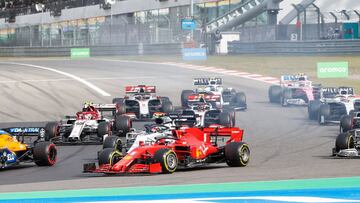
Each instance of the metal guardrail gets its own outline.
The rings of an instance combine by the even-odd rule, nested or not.
[[[181,54],[181,50],[182,46],[180,43],[175,43],[173,44],[155,44],[123,45],[119,46],[115,45],[109,46],[98,46],[82,47],[85,48],[90,48],[90,52],[91,56],[98,56],[121,55],[139,55],[144,54],[148,55],[157,54],[163,54],[167,55],[172,54]],[[0,47],[0,57],[51,57],[66,56],[70,56],[70,52],[71,48],[83,48],[81,47]]]
[[[228,43],[228,53],[231,54],[292,54],[290,55],[304,54],[360,54],[360,40],[319,40],[315,41],[303,41],[299,42],[285,41],[263,42],[257,42],[249,43],[236,41]]]

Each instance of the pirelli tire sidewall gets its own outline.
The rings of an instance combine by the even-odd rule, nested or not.
[[[121,152],[118,151],[113,148],[106,148],[99,152],[98,162],[99,166],[106,164],[108,164],[112,166],[118,162],[119,161],[120,161],[123,156],[122,156]]]
[[[341,133],[337,136],[335,144],[335,148],[336,152],[339,152],[341,150],[354,148],[355,147],[354,144],[355,143],[354,136],[352,134],[348,133]]]
[[[173,150],[165,148],[166,149],[160,149],[154,153],[154,163],[160,163],[162,169],[162,173],[172,173],[176,171],[178,164],[178,159],[176,154]]]
[[[231,142],[225,146],[225,159],[228,166],[233,167],[241,167],[245,166],[249,163],[250,159],[250,150],[248,144],[244,142]]]

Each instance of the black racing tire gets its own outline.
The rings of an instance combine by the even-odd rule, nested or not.
[[[45,125],[45,141],[50,141],[51,139],[56,137],[59,136],[59,123],[55,122],[50,122]]]
[[[170,97],[160,97],[162,103],[163,102],[171,102],[169,98]]]
[[[122,144],[121,139],[117,136],[107,136],[104,141],[103,144],[103,149],[109,148],[116,149],[121,152],[122,150]]]
[[[110,164],[112,166],[122,159],[123,157],[123,155],[118,151],[112,148],[106,148],[99,152],[98,162],[99,166],[103,165],[104,164]]]
[[[124,136],[129,132],[132,127],[132,122],[130,117],[129,116],[121,115],[117,115],[115,118],[115,127],[116,131],[118,131],[120,136]]]
[[[354,142],[355,144],[354,136],[348,133],[341,133],[337,136],[335,144],[335,148],[336,152],[339,152],[341,150],[354,148]]]
[[[280,98],[281,105],[284,106],[288,106],[288,103],[286,101],[287,99],[291,99],[292,97],[292,90],[287,88],[284,88],[282,91]]]
[[[33,152],[33,158],[36,165],[41,166],[52,166],[56,163],[57,159],[57,150],[56,145],[50,142],[39,142],[35,144],[35,145],[32,152]]]
[[[228,166],[233,167],[241,167],[245,166],[249,163],[250,159],[250,150],[248,144],[244,142],[231,142],[225,146],[225,159]]]
[[[156,163],[160,163],[162,169],[162,173],[173,173],[177,169],[178,163],[178,159],[176,154],[173,150],[165,148],[164,149],[160,149],[154,153],[154,162]]]
[[[327,122],[327,120],[330,115],[330,106],[327,104],[321,104],[319,109],[318,118],[318,122],[320,125],[328,123]]]
[[[230,113],[228,112],[221,112],[219,115],[219,125],[221,125],[227,127],[232,127],[232,125],[233,121]]]
[[[236,106],[242,107],[246,107],[247,105],[246,100],[246,96],[244,92],[238,92],[235,94],[235,98]]]
[[[111,135],[111,126],[109,122],[103,121],[102,123],[101,121],[98,125],[97,133],[98,137],[102,137],[107,134],[107,135]]]
[[[340,124],[340,133],[344,133],[352,129],[352,116],[350,115],[345,115],[341,117]]]
[[[173,108],[172,102],[168,101],[166,101],[162,103],[162,112],[166,113],[170,113],[174,111],[174,106]]]
[[[319,100],[311,100],[308,105],[308,116],[310,120],[316,120],[320,109],[321,103]]]
[[[181,106],[185,108],[188,107],[188,96],[189,96],[194,93],[192,90],[183,90],[181,94]]]
[[[114,98],[113,100],[113,104],[116,104],[116,113],[119,114],[125,114],[126,112],[126,106],[123,98]]]
[[[282,89],[281,86],[277,85],[273,85],[269,87],[268,92],[269,99],[270,103],[278,103],[280,102],[280,98]]]

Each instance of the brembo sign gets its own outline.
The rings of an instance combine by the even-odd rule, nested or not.
[[[318,78],[343,78],[348,77],[348,62],[318,62],[317,65],[317,74]]]

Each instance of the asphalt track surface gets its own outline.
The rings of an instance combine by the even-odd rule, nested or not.
[[[245,140],[250,144],[251,154],[251,161],[248,166],[241,168],[231,168],[223,164],[188,170],[181,170],[169,175],[151,175],[107,176],[82,173],[82,163],[93,162],[97,152],[100,146],[59,146],[59,162],[54,167],[37,167],[33,165],[0,171],[0,192],[72,189],[106,187],[120,187],[185,184],[231,182],[313,178],[360,176],[359,160],[353,159],[338,159],[330,157],[332,148],[338,131],[338,126],[320,126],[316,123],[308,120],[306,107],[290,107],[284,108],[268,102],[267,94],[268,84],[232,76],[223,76],[225,85],[233,87],[246,93],[248,106],[248,110],[237,113],[236,123],[240,127],[245,129]],[[110,97],[103,96],[87,86],[69,77],[50,71],[17,65],[0,64],[0,117],[1,127],[18,126],[30,126],[43,125],[47,121],[58,120],[65,115],[72,115],[80,109],[84,101],[90,101],[102,103],[110,103],[113,97],[124,95],[124,85],[144,84],[157,86],[158,95],[169,96],[175,105],[180,105],[180,94],[182,89],[193,89],[192,82],[193,77],[210,76],[215,74],[186,69],[182,69],[167,65],[113,61],[100,59],[80,60],[69,60],[57,59],[45,60],[37,59],[35,60],[20,60],[21,63],[31,64],[53,68],[77,76],[90,82],[110,94]]]

